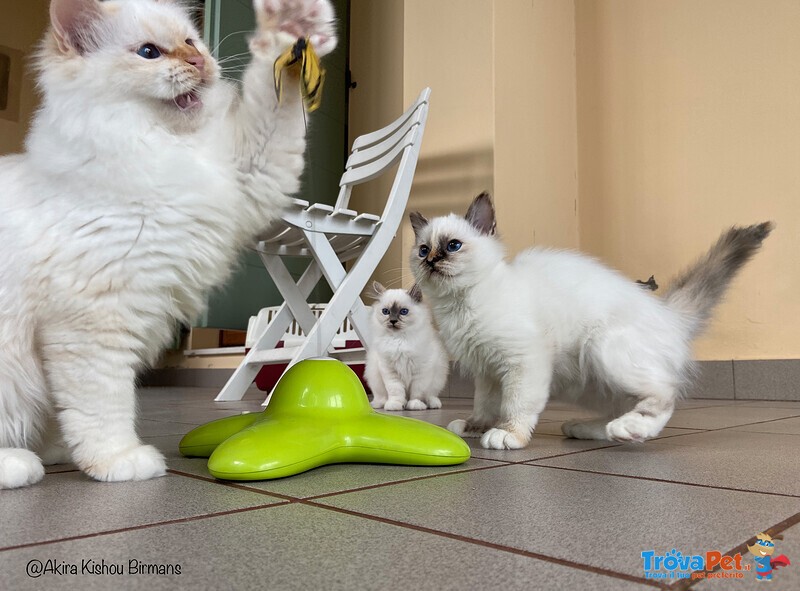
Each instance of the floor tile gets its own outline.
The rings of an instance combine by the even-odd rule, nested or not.
[[[170,435],[183,435],[192,429],[193,425],[185,423],[179,423],[163,421],[159,421],[146,419],[137,420],[136,430],[140,438],[146,437]]]
[[[122,483],[106,483],[93,481],[79,472],[49,474],[37,485],[22,489],[0,491],[0,548],[33,543],[213,513],[280,502],[277,498],[184,477],[171,475],[147,481]]]
[[[800,495],[800,481],[795,477],[800,471],[800,437],[792,435],[741,432],[737,429],[691,434],[651,441],[639,445],[627,445],[551,459],[539,460],[537,464],[603,473],[615,474],[787,495]],[[800,498],[796,502],[800,507]]]
[[[749,432],[768,433],[794,435],[800,436],[800,416],[793,418],[783,419],[750,425],[746,425],[733,428],[734,431]]]
[[[769,407],[747,407],[739,405],[727,405],[702,408],[688,408],[675,411],[667,426],[700,429],[717,429],[755,423],[765,421],[785,418],[794,414],[788,409]]]
[[[481,540],[643,577],[642,550],[665,552],[675,547],[700,550],[715,547],[731,547],[766,523],[776,523],[797,510],[797,499],[765,496],[752,493],[696,487],[521,465],[512,465],[490,470],[451,475],[321,499],[321,503]]]
[[[481,589],[530,590],[534,581],[543,582],[552,590],[648,589],[643,585],[483,546],[328,510],[294,504],[206,519],[164,527],[156,527],[98,537],[0,553],[0,568],[9,589],[106,589],[111,588],[151,590],[183,588],[188,589],[328,590],[379,589]],[[81,558],[121,565],[127,574],[119,576],[65,576],[45,575],[38,579],[29,579],[24,572],[30,560],[47,560],[80,564]],[[147,564],[180,565],[181,575],[130,575],[127,570],[132,559]]]

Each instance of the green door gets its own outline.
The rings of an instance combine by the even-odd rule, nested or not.
[[[322,106],[309,117],[309,130],[305,170],[300,191],[296,197],[312,202],[319,202],[334,205],[338,192],[338,183],[343,171],[347,152],[347,85],[346,81],[348,48],[348,0],[331,0],[336,11],[339,42],[337,49],[324,59],[326,75]],[[207,312],[197,325],[205,327],[245,330],[249,319],[263,307],[279,305],[283,300],[254,251],[247,251],[241,258],[235,273],[225,285],[221,286],[211,294]],[[219,60],[223,60],[224,76],[238,80],[249,59],[247,41],[255,26],[252,0],[205,0],[204,37]],[[332,294],[326,282],[322,279],[308,300],[315,303],[327,302]],[[306,260],[289,261],[288,268],[297,280],[307,265]]]

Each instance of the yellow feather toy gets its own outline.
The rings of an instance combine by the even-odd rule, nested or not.
[[[284,70],[291,72],[299,76],[301,94],[307,111],[312,112],[320,106],[325,75],[325,70],[321,67],[319,58],[308,38],[299,38],[297,42],[278,57],[274,64],[274,79],[276,92],[279,103],[282,99],[283,86],[282,77]]]

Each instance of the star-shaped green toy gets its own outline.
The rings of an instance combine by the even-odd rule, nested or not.
[[[196,428],[184,436],[178,447],[184,456],[208,457],[208,470],[217,478],[228,480],[261,480],[291,476],[325,464],[351,462],[414,465],[451,465],[463,463],[470,457],[469,447],[460,437],[438,426],[414,419],[377,413],[370,406],[364,388],[355,373],[344,364],[332,359],[310,359],[296,364],[285,373],[279,382],[269,404],[263,412],[238,415],[217,420]]]

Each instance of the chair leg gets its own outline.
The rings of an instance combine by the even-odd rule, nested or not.
[[[289,273],[284,263],[278,255],[259,253],[263,263],[289,308],[293,316],[299,323],[304,333],[308,334],[316,322],[316,318],[312,312],[307,302],[308,293],[304,293],[298,287]],[[318,267],[317,263],[312,259],[306,271],[311,267]],[[316,275],[318,281],[322,274],[318,271]]]
[[[264,331],[257,339],[253,346],[215,399],[215,401],[226,401],[241,400],[263,365],[250,362],[257,352],[274,348],[285,333],[293,318],[292,312],[285,301],[276,315]],[[299,293],[308,296],[319,281],[322,275],[319,266],[312,262],[300,278],[296,287]]]

